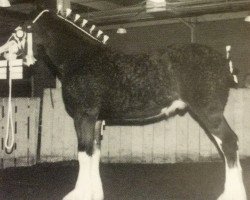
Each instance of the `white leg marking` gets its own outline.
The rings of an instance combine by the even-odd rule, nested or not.
[[[247,200],[246,193],[242,177],[242,170],[239,159],[238,150],[237,152],[237,156],[235,166],[234,166],[230,168],[228,164],[228,162],[225,156],[224,155],[225,161],[225,171],[226,173],[225,178],[224,191],[218,199],[219,200]],[[221,150],[222,150],[222,141],[218,138],[219,137],[213,136],[215,139]],[[224,154],[223,150],[222,153]]]
[[[91,200],[91,179],[90,175],[91,163],[91,157],[89,156],[84,152],[79,152],[78,155],[79,167],[79,171],[77,181],[74,190],[73,190],[67,195],[62,199],[64,200]]]
[[[99,166],[101,152],[100,151],[98,148],[96,148],[93,155],[91,159],[91,171],[92,195],[92,200],[103,200],[104,198],[104,196],[102,184],[100,175]]]
[[[237,154],[237,163],[233,168],[229,168],[227,160],[226,163],[226,176],[225,180],[224,191],[220,197],[219,196],[218,200],[247,200],[246,192],[245,189],[242,177],[242,171],[239,160],[238,151]]]
[[[221,151],[223,152],[222,149],[222,142],[220,138],[214,135],[213,136]]]
[[[171,104],[172,105],[161,110],[161,113],[165,113],[166,116],[168,116],[172,113],[174,113],[177,109],[182,110],[186,107],[186,104],[181,100],[176,100]]]

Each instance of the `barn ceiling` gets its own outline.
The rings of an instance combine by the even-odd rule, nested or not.
[[[165,4],[157,3],[152,3],[153,0],[141,1],[143,0],[71,0],[71,5],[72,9],[84,15],[89,19],[93,21],[98,24],[105,25],[120,23],[127,23],[137,21],[143,21],[164,19],[196,16],[213,13],[237,12],[250,10],[250,0],[166,0]]]
[[[9,0],[13,6],[10,9],[17,12],[28,12],[33,9],[34,3],[40,1],[49,6],[53,2],[62,2],[67,5],[70,5],[74,12],[83,15],[84,17],[100,26],[106,26],[138,22],[152,22],[158,20],[166,20],[175,18],[194,17],[207,14],[235,13],[246,11],[250,11],[250,0],[167,0],[162,3],[152,3],[160,0]]]

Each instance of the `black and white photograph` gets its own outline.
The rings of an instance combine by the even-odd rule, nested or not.
[[[250,200],[250,0],[0,0],[0,200]]]

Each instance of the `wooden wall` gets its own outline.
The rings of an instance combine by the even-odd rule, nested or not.
[[[102,162],[121,163],[125,162],[134,163],[170,163],[192,161],[210,161],[218,158],[217,150],[207,137],[202,128],[188,114],[184,116],[177,116],[161,122],[150,125],[142,126],[106,126],[104,133],[104,138],[102,144]],[[66,114],[62,101],[60,88],[52,90],[52,97],[54,104],[54,108],[52,108],[52,103],[49,90],[45,90],[43,109],[43,118],[41,148],[41,161],[46,162],[76,159],[77,153],[76,136],[73,124],[73,120]],[[250,135],[248,132],[250,129],[250,89],[230,90],[230,96],[226,107],[225,114],[231,127],[236,131],[240,139],[240,153],[242,157],[250,157]]]
[[[219,158],[216,150],[205,134],[202,128],[187,114],[184,116],[177,116],[161,122],[144,126],[106,126],[104,133],[104,138],[102,144],[102,161],[113,163],[165,163],[186,162],[195,161],[193,162],[211,161]],[[31,165],[37,163],[37,148],[39,121],[39,111],[40,99],[21,98],[13,99],[13,116],[15,127],[15,147],[12,153],[8,154],[4,149],[4,140],[6,129],[7,98],[4,98],[0,100],[0,131],[1,137],[0,160],[0,168]],[[77,159],[77,154],[76,135],[74,130],[73,121],[65,112],[60,89],[53,89],[51,97],[49,88],[44,95],[42,115],[41,158],[41,162],[50,162]],[[239,136],[240,140],[240,151],[241,157],[250,157],[250,135],[248,132],[250,129],[250,89],[230,90],[230,95],[225,112],[226,117],[229,123]]]
[[[4,146],[4,140],[6,132],[7,114],[8,102],[8,98],[0,98],[0,134],[1,138],[0,159],[0,168],[12,167],[19,166],[27,166],[35,164],[37,160],[37,145],[38,137],[39,117],[40,103],[40,99],[36,98],[31,99],[29,98],[18,98],[12,99],[13,120],[15,133],[15,144],[12,152],[10,153],[6,152]]]
[[[49,162],[75,159],[77,155],[76,142],[77,144],[76,136],[73,124],[73,120],[68,116],[64,108],[64,105],[62,101],[61,93],[61,89],[52,89],[52,93],[50,93],[50,88],[44,91],[43,105],[42,114],[42,124],[41,147],[41,161],[47,161]]]

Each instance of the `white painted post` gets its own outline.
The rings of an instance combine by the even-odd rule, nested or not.
[[[62,10],[64,11],[68,8],[71,8],[70,0],[57,0],[57,6],[60,5],[62,6]]]
[[[60,81],[58,77],[56,77],[56,88],[59,89],[62,87],[61,81]]]

